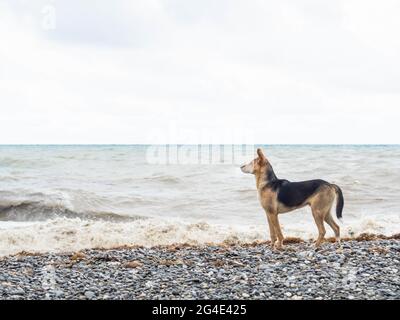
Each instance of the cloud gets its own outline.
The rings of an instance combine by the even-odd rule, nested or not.
[[[398,130],[395,119],[399,117],[400,87],[400,64],[397,59],[400,45],[397,40],[399,7],[395,1],[387,0],[377,9],[368,1],[340,1],[323,5],[318,1],[194,1],[160,1],[96,1],[96,5],[87,1],[40,0],[36,1],[5,1],[0,6],[0,36],[3,42],[0,54],[0,109],[0,143],[143,143],[162,142],[199,143],[204,131],[215,132],[226,130],[224,134],[215,134],[214,142],[225,142],[237,131],[249,131],[261,143],[397,143]],[[55,8],[55,29],[42,28],[48,6]],[[172,127],[183,134],[170,134]]]

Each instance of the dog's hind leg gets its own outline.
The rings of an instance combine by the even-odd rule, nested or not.
[[[315,244],[318,248],[324,239],[326,232],[324,222],[325,221],[333,228],[336,236],[338,229],[335,230],[335,227],[331,224],[331,220],[328,221],[326,220],[327,216],[330,216],[330,212],[335,196],[331,188],[326,187],[322,187],[316,195],[311,198],[310,204],[315,222],[318,228],[319,234]]]
[[[333,230],[334,231],[336,240],[340,246],[340,228],[334,220],[329,210],[325,217],[325,221]]]
[[[324,218],[323,213],[320,209],[313,207],[312,208],[312,213],[316,224],[318,229],[319,234],[315,244],[316,247],[319,247],[323,240],[326,233],[326,231],[324,225]]]

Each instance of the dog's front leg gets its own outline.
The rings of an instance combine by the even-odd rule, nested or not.
[[[275,243],[277,239],[277,238],[274,226],[272,221],[268,212],[266,212],[266,214],[268,222],[270,234],[271,244],[271,248],[274,249]]]
[[[284,239],[280,226],[277,213],[269,213],[269,216],[273,226],[275,230],[276,237],[278,238],[275,244],[275,248],[278,249],[282,249],[283,245],[283,239]]]

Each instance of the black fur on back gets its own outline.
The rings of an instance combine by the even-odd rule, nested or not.
[[[270,188],[278,193],[278,200],[283,204],[288,207],[295,207],[304,204],[307,199],[311,196],[323,185],[330,184],[327,182],[321,179],[298,182],[291,182],[287,180],[281,179],[273,179],[271,182],[271,179],[265,187]]]

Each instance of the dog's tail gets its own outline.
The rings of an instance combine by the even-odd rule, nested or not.
[[[342,218],[342,214],[344,205],[344,199],[342,191],[339,186],[335,185],[336,184],[331,184],[335,190],[337,196],[336,203],[336,215],[339,220],[343,219]]]

